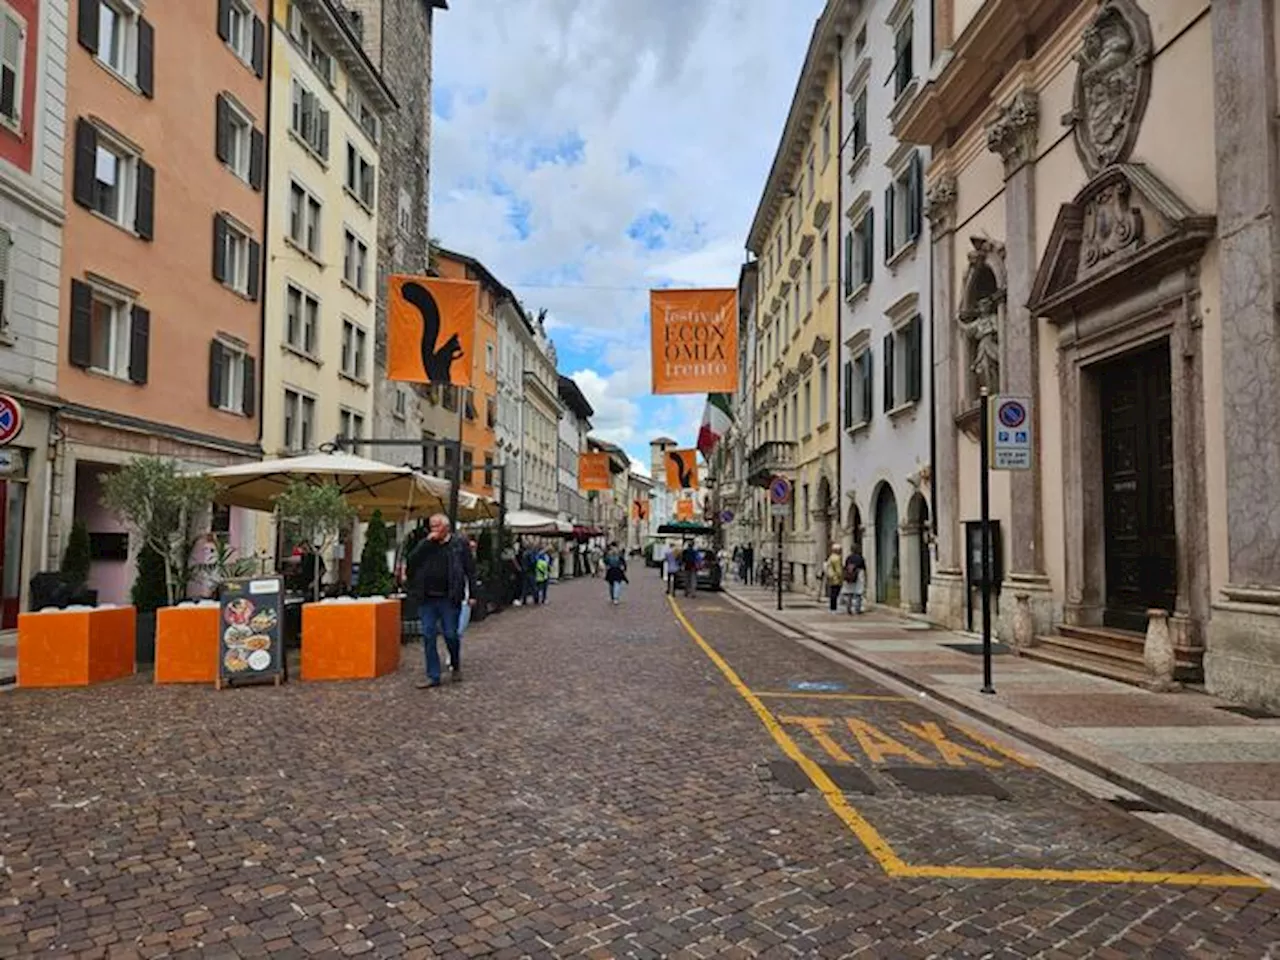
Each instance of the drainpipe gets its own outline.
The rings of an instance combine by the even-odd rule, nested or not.
[[[261,273],[259,280],[260,299],[259,354],[256,375],[258,442],[260,450],[263,442],[265,370],[267,321],[269,294],[266,280],[272,274],[268,266],[270,261],[269,246],[269,224],[271,181],[270,172],[273,79],[273,58],[275,23],[274,3],[267,3],[265,40],[264,82],[266,91],[264,130],[262,207],[263,211]]]

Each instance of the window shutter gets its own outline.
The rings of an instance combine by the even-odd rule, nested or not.
[[[864,217],[863,238],[864,248],[863,263],[864,267],[862,280],[869,284],[873,281],[874,267],[874,210],[869,208]]]
[[[218,94],[216,98],[215,147],[215,153],[218,160],[225,164],[229,162],[230,152],[229,146],[230,134],[229,107],[224,94]]]
[[[918,314],[910,322],[908,328],[909,342],[907,376],[908,374],[907,401],[919,401],[922,397],[923,370],[922,329],[922,319]]]
[[[137,197],[135,221],[135,230],[142,239],[150,241],[154,236],[155,192],[155,172],[153,167],[140,160],[137,163]]]
[[[224,348],[220,341],[215,339],[210,342],[209,365],[208,396],[209,406],[216,408],[221,407],[223,399],[221,395],[222,375],[223,365],[226,360]]]
[[[253,357],[246,355],[243,359],[243,404],[242,409],[245,416],[251,418],[256,416],[256,363]]]
[[[886,263],[891,259],[894,252],[894,244],[893,225],[895,217],[895,192],[892,183],[885,191],[885,222],[884,229],[885,249],[884,254]]]
[[[133,305],[130,342],[129,379],[136,384],[147,384],[148,378],[150,311],[140,306]]]
[[[265,68],[265,28],[263,20],[255,16],[253,22],[252,51],[252,66],[257,77],[263,78]]]
[[[884,354],[883,359],[883,408],[887,412],[895,407],[895,394],[894,359],[895,334],[889,333],[883,339]]]
[[[256,129],[251,130],[250,141],[250,183],[254,190],[261,191],[264,183],[265,159],[265,138],[262,132]]]
[[[88,208],[92,207],[93,199],[98,136],[96,128],[87,119],[79,118],[76,123],[74,172],[73,179],[73,197],[76,203]]]
[[[224,283],[226,275],[226,242],[227,226],[222,214],[215,214],[213,225],[213,279]]]
[[[154,50],[155,38],[153,26],[144,18],[139,18],[138,23],[137,50],[137,84],[142,93],[149,99],[154,98]]]
[[[247,294],[249,299],[256,302],[259,298],[261,261],[261,245],[256,241],[248,240],[248,265]]]
[[[854,365],[852,361],[846,361],[844,365],[843,396],[844,415],[843,419],[844,427],[847,431],[854,425],[853,399],[854,395],[853,388]]]
[[[74,366],[85,369],[91,365],[92,353],[91,343],[92,303],[92,290],[86,283],[73,279],[71,283],[71,303],[72,307],[69,343],[69,362]]]
[[[854,249],[855,239],[854,234],[851,230],[845,237],[844,262],[844,271],[845,277],[844,288],[845,296],[848,297],[852,292],[855,286],[854,275]]]
[[[868,348],[861,358],[863,364],[862,395],[862,420],[871,421],[874,406],[873,402],[874,392],[874,366],[872,350]]]
[[[217,13],[217,31],[220,38],[225,41],[230,41],[231,0],[218,0]]]
[[[317,105],[316,109],[318,118],[318,151],[322,158],[327,160],[329,155],[329,123],[330,119],[328,111],[320,108]]]
[[[920,152],[912,153],[909,170],[909,238],[913,241],[919,237],[922,226],[922,214],[923,198],[922,189],[923,173]]]
[[[78,13],[78,40],[80,44],[92,53],[97,54],[99,47],[99,0],[79,0]]]

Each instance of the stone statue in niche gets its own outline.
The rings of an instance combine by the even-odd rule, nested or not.
[[[1144,221],[1141,209],[1131,203],[1132,188],[1127,179],[1121,177],[1104,186],[1084,205],[1080,263],[1081,273],[1091,270],[1117,254],[1141,245],[1144,239]]]
[[[1083,32],[1081,49],[1074,57],[1078,64],[1073,108],[1063,119],[1064,125],[1073,127],[1078,154],[1091,176],[1108,166],[1125,161],[1132,151],[1147,104],[1150,90],[1152,44],[1149,22],[1145,13],[1133,0],[1104,0],[1090,25]]]
[[[1006,293],[1004,262],[1004,246],[987,238],[972,237],[964,286],[964,299],[958,322],[968,344],[967,359],[969,377],[968,392],[971,399],[976,398],[980,389],[985,387],[991,394],[998,393],[1000,385],[1000,335],[1005,311]]]

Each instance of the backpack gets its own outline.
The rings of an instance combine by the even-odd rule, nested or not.
[[[543,581],[549,579],[549,560],[545,557],[539,557],[536,561],[535,565],[536,577],[538,581]]]
[[[843,575],[843,579],[845,583],[854,584],[857,580],[858,574],[863,565],[860,561],[860,557],[851,556],[845,561]]]

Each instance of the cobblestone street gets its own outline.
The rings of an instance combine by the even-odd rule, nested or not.
[[[749,957],[1268,957],[1280,950],[1280,894],[1118,808],[1078,792],[1036,767],[1015,748],[957,724],[794,642],[712,593],[670,607],[652,571],[635,570],[626,601],[612,608],[600,579],[554,585],[548,607],[514,609],[475,625],[465,641],[466,682],[420,691],[421,649],[406,647],[398,675],[379,681],[233,689],[152,687],[147,676],[81,691],[11,691],[0,695],[4,792],[0,800],[0,956],[76,956]]]

